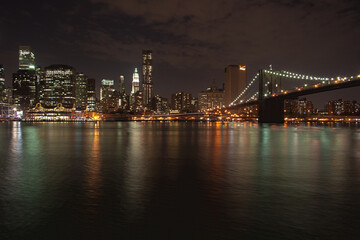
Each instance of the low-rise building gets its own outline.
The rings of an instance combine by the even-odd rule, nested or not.
[[[202,111],[213,108],[219,107],[223,107],[224,105],[224,93],[223,89],[220,89],[217,87],[215,79],[214,79],[211,86],[205,91],[200,92],[199,95],[198,102],[199,110]]]

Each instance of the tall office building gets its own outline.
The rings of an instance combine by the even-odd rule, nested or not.
[[[111,98],[113,95],[115,91],[114,82],[114,80],[110,80],[104,79],[101,81],[100,96],[100,101],[101,101],[106,98]]]
[[[28,46],[20,46],[19,49],[19,70],[35,70],[35,56],[30,47]]]
[[[154,95],[153,88],[152,69],[152,51],[150,50],[143,50],[142,53],[142,67],[143,87],[143,93],[144,107],[148,106],[150,102]]]
[[[138,73],[137,68],[135,68],[135,70],[133,74],[132,89],[131,94],[134,94],[140,90],[139,74]]]
[[[12,84],[13,88],[13,97],[14,103],[20,107],[24,110],[28,109],[36,104],[36,86],[37,78],[36,71],[34,70],[18,70],[17,72],[13,74],[13,80]]]
[[[171,106],[172,110],[176,110],[180,112],[191,112],[192,108],[191,104],[192,96],[191,94],[185,93],[181,91],[171,95]]]
[[[36,103],[41,103],[39,104],[44,105],[44,97],[45,79],[45,73],[44,69],[39,68],[41,67],[36,67],[36,74],[37,78],[36,83]]]
[[[79,110],[84,110],[86,109],[87,101],[87,83],[88,85],[87,77],[85,74],[81,73],[77,73],[76,76],[75,88],[76,104],[76,109]]]
[[[140,89],[139,75],[136,67],[135,70],[133,74],[132,87],[129,100],[130,102],[130,109],[134,111],[139,111],[143,106],[143,95]],[[141,98],[142,103],[140,105],[139,101]]]
[[[119,90],[120,96],[123,96],[125,93],[125,89],[126,91],[125,86],[124,76],[122,74],[119,79],[120,80],[119,83]]]
[[[5,73],[3,65],[0,65],[0,97],[1,97],[3,90],[4,92],[5,86]]]
[[[228,106],[233,102],[236,98],[245,88],[247,84],[247,73],[246,66],[244,65],[229,65],[229,66],[225,68],[225,105]]]
[[[75,89],[76,71],[73,67],[65,65],[52,65],[45,68],[45,77],[44,90],[43,88],[44,94],[44,106],[47,107],[52,108],[57,106],[57,104],[61,103],[63,107],[68,108],[73,108],[75,103]]]
[[[95,79],[87,79],[87,109],[93,111],[95,110],[96,100],[96,84]]]

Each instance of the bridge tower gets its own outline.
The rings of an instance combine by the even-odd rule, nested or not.
[[[282,85],[281,76],[273,76],[273,74],[266,74],[266,70],[263,69],[259,71],[259,92],[258,121],[260,123],[284,123],[284,98],[280,97],[274,98],[266,98],[275,93],[281,92]]]

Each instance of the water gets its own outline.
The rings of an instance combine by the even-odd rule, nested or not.
[[[0,239],[278,239],[360,239],[360,129],[347,127],[327,126],[312,126],[260,125],[248,123],[182,123],[178,122],[164,123],[159,122],[79,123],[25,123],[14,122],[0,124]]]

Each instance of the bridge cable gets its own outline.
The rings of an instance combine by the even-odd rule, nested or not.
[[[250,87],[255,81],[258,77],[259,75],[259,74],[258,72],[252,80],[239,95],[235,100],[230,103],[230,106],[234,105],[234,103],[240,99]]]

